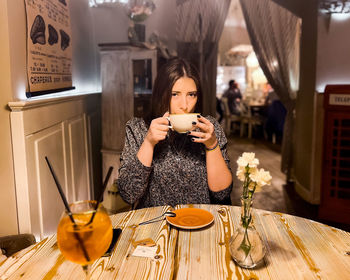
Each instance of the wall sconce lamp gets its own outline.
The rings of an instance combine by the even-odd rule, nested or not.
[[[321,12],[325,13],[326,14],[341,14],[350,13],[350,1],[348,0],[320,0],[319,8]]]

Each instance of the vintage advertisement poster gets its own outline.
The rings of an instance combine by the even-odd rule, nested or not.
[[[72,54],[71,33],[69,11],[69,0],[25,0],[27,19],[27,70],[28,82],[26,91],[28,97],[50,92],[58,91],[72,88]]]

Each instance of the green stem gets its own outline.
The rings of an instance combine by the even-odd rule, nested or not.
[[[248,171],[250,171],[249,164],[245,167],[245,178],[243,184],[243,197],[246,198],[248,197],[249,187],[249,185],[251,181],[249,177],[250,172]]]
[[[240,245],[240,249],[244,250],[245,256],[247,258],[249,254],[251,249],[251,245],[248,234],[248,229],[251,222],[252,217],[250,212],[251,206],[251,197],[252,195],[250,191],[248,193],[249,196],[245,198],[243,196],[242,199],[242,214],[241,219],[242,225],[244,229],[244,237]]]
[[[245,255],[246,259],[247,258],[251,249],[251,243],[249,239],[248,233],[248,229],[249,223],[248,221],[248,225],[243,227],[245,231],[244,233],[244,237],[240,245],[240,248],[244,251]]]

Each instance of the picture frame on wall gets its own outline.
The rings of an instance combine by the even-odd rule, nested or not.
[[[72,48],[71,31],[69,11],[69,0],[61,0],[57,1],[51,0],[41,0],[37,1],[29,0],[25,0],[27,31],[26,67],[27,73],[26,95],[28,98],[41,95],[74,89],[72,85]]]

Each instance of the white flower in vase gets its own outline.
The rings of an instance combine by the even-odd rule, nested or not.
[[[256,191],[260,191],[262,187],[271,183],[272,178],[269,172],[262,169],[258,169],[259,161],[255,156],[255,153],[245,153],[237,160],[238,167],[236,173],[236,175],[241,182],[242,180],[243,190],[241,201],[242,205],[241,210],[241,227],[236,230],[230,241],[230,252],[235,261],[241,266],[245,268],[250,268],[255,267],[258,262],[262,259],[265,253],[265,248],[259,235],[255,229],[252,221],[253,219],[251,211],[253,196]]]
[[[261,190],[261,186],[262,187],[266,185],[270,185],[271,183],[272,178],[269,172],[270,171],[265,171],[264,169],[260,169],[253,172],[250,175],[251,182],[252,180],[255,184],[256,182],[255,191],[257,191],[257,192]]]
[[[240,168],[244,167],[245,168],[248,164],[249,166],[249,168],[256,168],[259,163],[259,161],[256,157],[255,159],[255,153],[250,153],[244,152],[241,157],[237,160],[238,167]]]

